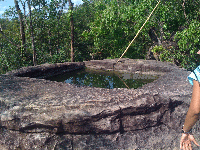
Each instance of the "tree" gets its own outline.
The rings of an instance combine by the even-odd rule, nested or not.
[[[32,14],[31,9],[30,0],[27,0],[29,11],[30,26],[30,28],[32,43],[33,57],[33,62],[34,66],[37,64],[36,53],[35,45],[34,40],[33,26],[32,23]]]
[[[21,41],[22,41],[21,46],[21,56],[23,57],[25,49],[26,40],[25,39],[25,33],[24,24],[23,17],[20,7],[19,9],[18,0],[14,0],[16,10],[19,16],[20,23],[20,27]]]
[[[71,33],[71,62],[74,62],[74,28],[73,13],[73,2],[72,4],[71,0],[68,0],[69,4],[70,15],[70,19]]]
[[[35,64],[34,54],[37,50],[37,64],[48,63],[53,63],[69,61],[80,61],[93,59],[116,58],[120,57],[132,39],[133,39],[140,28],[157,3],[157,1],[151,0],[129,0],[125,1],[121,0],[84,0],[84,3],[78,6],[73,6],[70,0],[53,0],[49,1],[45,0],[15,0],[15,7],[10,7],[3,15],[4,19],[0,19],[1,28],[0,33],[0,68],[5,71],[19,68],[20,67]],[[158,7],[137,38],[131,46],[124,57],[140,59],[145,59],[146,54],[152,47],[153,52],[158,54],[157,56],[158,60],[172,62],[189,69],[194,68],[198,63],[195,53],[199,48],[199,26],[200,14],[199,1],[190,0],[184,1],[177,1],[170,0],[161,2],[163,3]],[[24,7],[22,11],[19,9],[18,2],[21,2]],[[26,14],[25,7],[28,3],[29,13]],[[67,3],[69,3],[69,9],[65,12]]]

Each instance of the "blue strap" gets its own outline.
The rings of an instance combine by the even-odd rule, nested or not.
[[[194,71],[193,72],[198,82],[200,82],[198,79],[198,77]]]

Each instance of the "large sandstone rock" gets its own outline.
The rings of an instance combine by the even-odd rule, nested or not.
[[[187,82],[187,75],[191,73],[172,64],[154,61],[123,59],[118,63],[114,60],[91,61],[80,64],[72,63],[68,63],[64,65],[72,70],[74,64],[76,69],[86,66],[92,68],[115,70],[130,72],[150,74],[160,74],[159,78],[153,82],[145,85],[141,88],[137,89],[108,89],[85,87],[78,87],[74,85],[26,77],[16,77],[19,76],[27,76],[27,68],[16,70],[0,76],[0,146],[4,149],[76,149],[179,149],[179,141],[181,128],[189,105],[192,89],[191,85]],[[200,133],[198,123],[194,129],[196,134]],[[48,65],[46,64],[45,69],[43,65],[43,70],[48,70]],[[63,71],[61,67],[55,74]],[[29,72],[35,69],[28,67]],[[48,72],[41,76],[49,76]],[[34,73],[29,73],[32,77]]]

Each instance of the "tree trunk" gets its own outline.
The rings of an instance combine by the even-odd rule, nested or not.
[[[49,28],[48,33],[48,42],[49,52],[50,56],[52,56],[52,52],[51,39],[51,30]]]
[[[22,57],[23,57],[25,49],[25,42],[26,44],[25,38],[24,23],[22,13],[19,7],[18,2],[17,0],[14,0],[16,10],[19,16],[20,24],[20,31],[22,43],[21,49],[21,53]]]
[[[36,57],[36,53],[34,40],[33,27],[32,23],[32,19],[31,16],[32,18],[31,14],[32,16],[31,11],[30,0],[28,0],[29,15],[30,19],[30,28],[32,43],[33,57],[33,64],[34,66],[37,65]]]
[[[60,32],[59,31],[60,29],[59,30],[60,16],[59,16],[59,19],[58,19],[58,25],[57,28],[58,28],[57,37],[59,37],[57,38],[57,44],[56,44],[56,47],[57,47],[57,54],[59,54],[60,53],[60,48],[59,47],[60,46],[60,40],[59,40],[61,37],[60,37]],[[60,15],[60,14],[59,14]]]
[[[68,0],[69,4],[69,8],[71,12],[70,20],[71,32],[71,62],[74,62],[74,29],[73,16],[72,11],[73,13],[73,2],[72,4],[71,0]]]

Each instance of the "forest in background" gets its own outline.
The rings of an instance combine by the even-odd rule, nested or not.
[[[154,0],[83,0],[83,4],[74,7],[70,0],[14,0],[16,7],[11,7],[5,11],[2,18],[0,18],[0,74],[4,73],[10,70],[17,69],[21,67],[47,63],[54,63],[72,61],[82,61],[94,59],[119,58],[136,34],[158,2]],[[160,4],[137,38],[124,56],[125,58],[140,59],[153,59],[170,62],[174,63],[189,70],[193,69],[200,64],[199,57],[196,53],[200,48],[200,0],[162,0]],[[23,8],[19,8],[19,3],[22,4]]]

